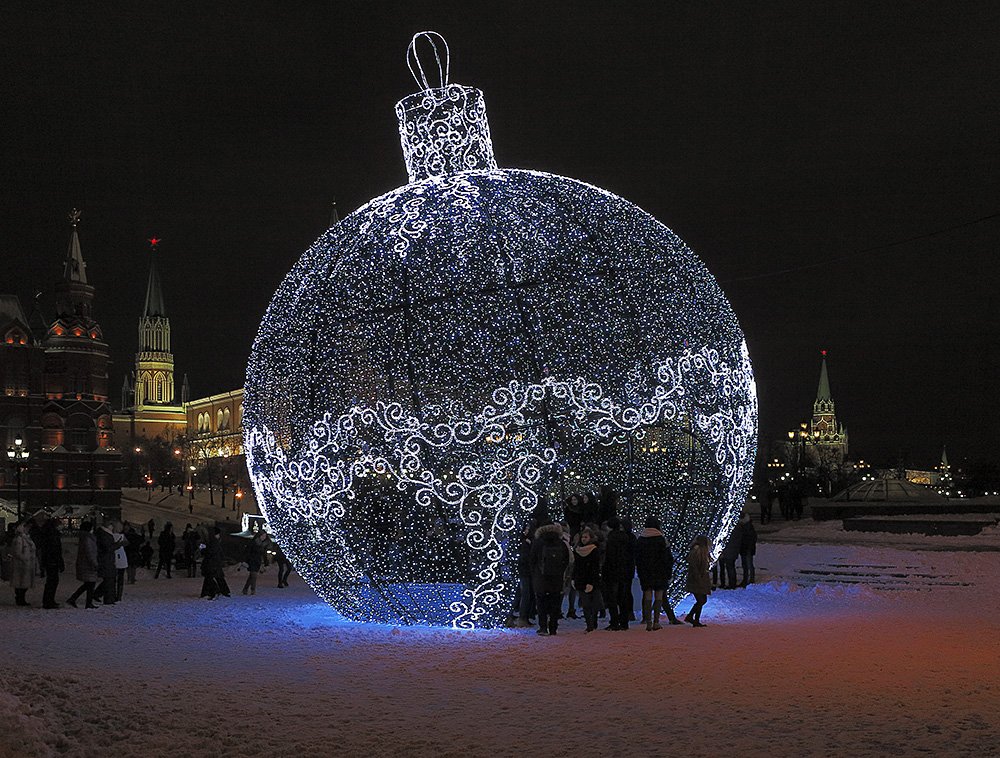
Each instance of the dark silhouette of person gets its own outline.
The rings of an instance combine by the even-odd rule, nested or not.
[[[158,578],[161,570],[165,567],[167,579],[172,578],[171,573],[171,565],[176,545],[176,538],[173,532],[172,523],[168,521],[165,525],[158,538],[158,564],[154,575],[154,579]]]
[[[609,610],[610,623],[607,629],[611,631],[628,630],[629,614],[631,607],[631,587],[635,573],[634,537],[621,528],[621,523],[617,516],[611,515],[607,520],[609,531],[606,538],[603,574],[604,588],[604,598]]]
[[[94,589],[99,578],[98,552],[96,539],[93,533],[93,522],[84,519],[80,526],[76,564],[76,578],[82,583],[75,592],[66,600],[67,604],[77,608],[76,601],[80,595],[86,593],[86,608],[97,608],[93,602],[94,596]]]
[[[61,536],[58,521],[45,513],[43,523],[38,531],[37,548],[39,564],[45,579],[43,594],[42,607],[46,609],[55,609],[60,607],[55,598],[60,578],[60,573],[65,570],[65,565],[62,550]]]
[[[536,530],[531,552],[532,582],[536,595],[539,628],[535,633],[541,636],[556,635],[561,606],[564,581],[570,558],[569,548],[562,539],[562,527],[558,524],[549,523],[542,525]]]

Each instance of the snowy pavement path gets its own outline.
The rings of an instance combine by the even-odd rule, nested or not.
[[[703,616],[709,628],[665,627],[662,631],[584,634],[582,622],[566,622],[556,638],[538,638],[529,631],[464,632],[355,625],[342,621],[296,579],[286,591],[272,587],[274,573],[263,575],[259,595],[210,602],[196,599],[201,580],[142,578],[113,609],[15,610],[9,597],[0,598],[0,756],[327,756],[603,755],[641,752],[645,755],[768,754],[772,756],[1000,755],[1000,563],[989,553],[921,553],[860,547],[760,545],[760,585],[713,594]],[[891,590],[876,585],[830,583],[836,575],[802,573],[816,567],[854,569],[959,578],[958,584],[926,582]],[[230,583],[238,591],[243,576],[230,570]],[[61,598],[74,583],[65,578]]]

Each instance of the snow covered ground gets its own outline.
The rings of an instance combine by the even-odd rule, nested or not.
[[[0,753],[4,756],[281,756],[652,755],[893,756],[1000,755],[1000,562],[994,552],[922,551],[832,544],[762,543],[758,555],[758,584],[748,589],[713,593],[703,615],[705,630],[684,626],[584,635],[582,621],[564,622],[556,638],[539,638],[530,631],[465,632],[356,625],[342,621],[293,575],[291,588],[278,590],[272,568],[255,598],[238,595],[244,574],[228,570],[234,597],[213,602],[197,599],[201,579],[153,579],[144,572],[113,609],[16,610],[8,587],[0,596]],[[67,574],[60,589],[60,600],[76,585]],[[38,604],[40,587],[28,596]]]

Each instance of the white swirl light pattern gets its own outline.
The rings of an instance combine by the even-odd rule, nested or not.
[[[481,90],[454,84],[422,91],[401,100],[396,106],[401,142],[411,183],[430,177],[472,170],[489,170],[497,168],[494,157],[484,99]]]
[[[607,485],[621,494],[619,513],[639,524],[651,514],[660,518],[679,560],[668,597],[675,605],[683,595],[684,555],[693,536],[707,532],[717,553],[736,520],[748,489],[755,451],[757,398],[744,337],[723,292],[693,252],[669,229],[624,199],[582,182],[539,172],[495,168],[481,92],[449,85],[407,97],[397,108],[410,183],[367,203],[328,231],[301,257],[274,295],[258,331],[248,365],[243,419],[250,472],[267,519],[297,569],[316,591],[349,619],[390,623],[488,627],[503,624],[517,581],[517,536],[532,513],[559,518],[566,495]]]
[[[355,497],[357,480],[382,475],[400,491],[413,489],[417,503],[426,506],[438,499],[458,512],[468,548],[482,554],[473,558],[478,583],[464,588],[460,599],[443,608],[427,608],[427,618],[415,618],[411,621],[446,623],[455,627],[471,627],[504,616],[505,587],[501,569],[506,538],[522,519],[538,507],[546,470],[556,462],[557,450],[538,445],[535,436],[523,432],[533,425],[542,402],[559,401],[551,410],[588,444],[614,445],[649,426],[679,419],[684,395],[706,390],[722,404],[713,414],[699,413],[695,420],[728,481],[727,492],[740,491],[747,453],[753,448],[754,419],[731,400],[753,385],[745,346],[742,363],[734,370],[721,364],[715,350],[687,351],[677,360],[670,359],[657,367],[654,397],[639,407],[625,406],[606,397],[599,386],[580,377],[565,382],[549,377],[538,384],[511,383],[492,392],[493,403],[471,418],[457,418],[437,408],[432,416],[446,420],[429,422],[408,414],[398,403],[380,403],[374,408],[356,408],[334,420],[329,413],[313,425],[306,449],[291,461],[270,432],[254,430],[247,449],[251,471],[258,471],[257,459],[271,460],[267,476],[254,477],[266,512],[273,509],[336,539],[342,546],[351,540],[338,526]],[[494,447],[494,457],[461,466],[452,482],[426,462],[427,450],[478,445],[485,441]],[[341,556],[340,582],[355,586],[339,600],[349,602],[366,579],[349,552]],[[366,606],[341,607],[350,618],[365,619]],[[723,519],[743,504],[730,500]],[[365,451],[351,459],[353,451]]]

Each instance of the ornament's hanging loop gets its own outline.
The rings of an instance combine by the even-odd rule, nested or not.
[[[407,65],[416,83],[425,90],[433,89],[418,55],[417,46],[418,40],[423,39],[430,43],[436,63],[440,88],[447,86],[450,74],[450,52],[446,41],[442,35],[433,31],[422,31],[414,34],[407,50]],[[439,49],[438,40],[443,48],[443,64],[442,61],[442,53]]]

